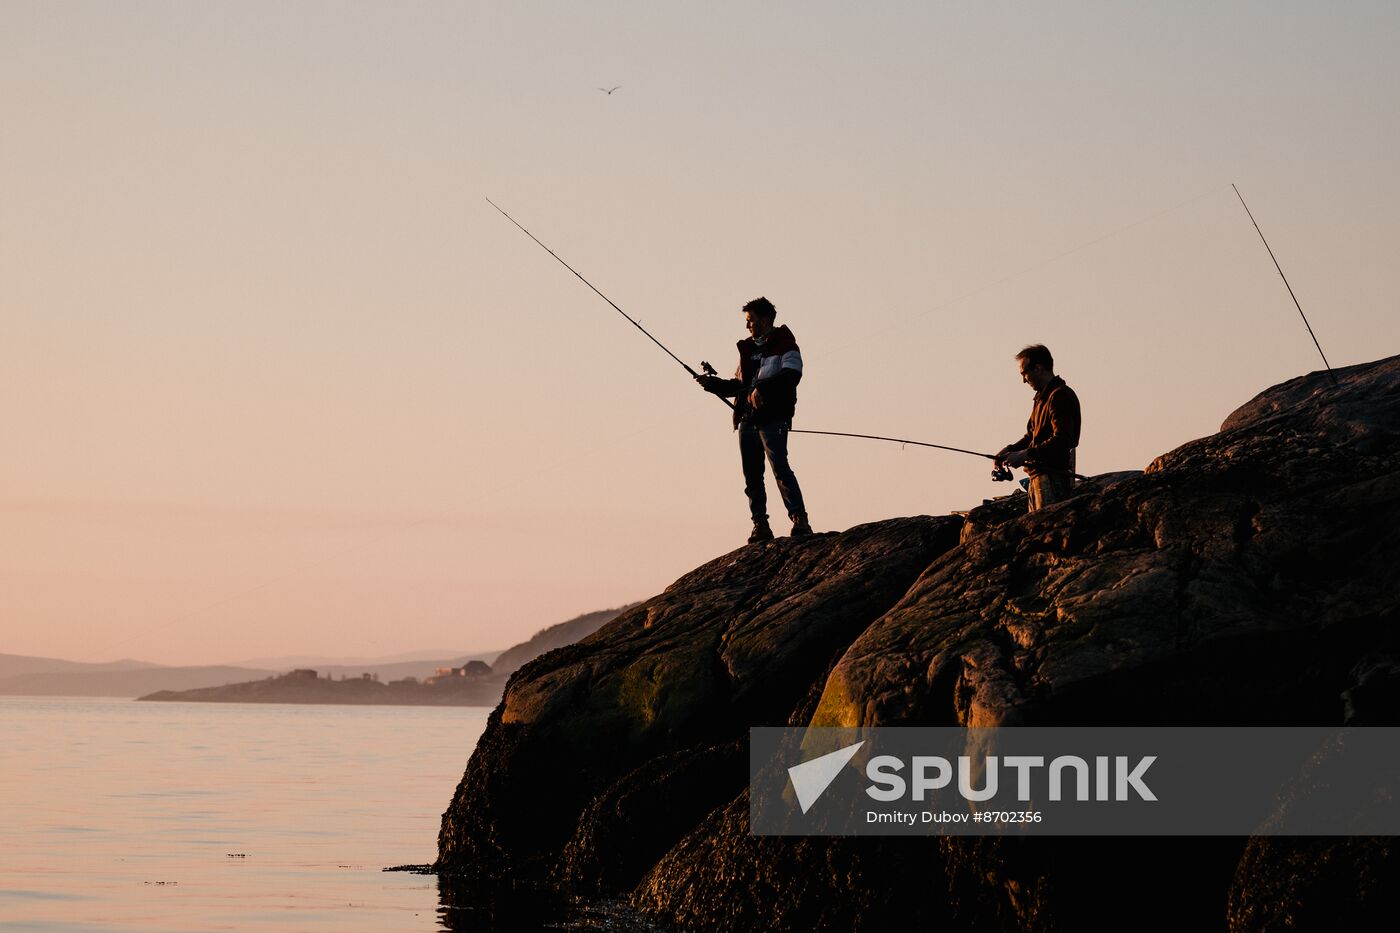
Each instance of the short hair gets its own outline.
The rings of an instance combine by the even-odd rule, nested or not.
[[[1050,371],[1053,371],[1053,357],[1046,346],[1039,344],[1026,346],[1016,354],[1015,359],[1027,361],[1032,366],[1039,365]]]
[[[776,307],[765,297],[759,297],[748,302],[743,306],[742,311],[756,316],[764,317],[769,320],[773,320],[776,315]]]

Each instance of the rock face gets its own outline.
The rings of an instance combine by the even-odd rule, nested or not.
[[[1400,716],[1400,594],[1394,571],[1400,562],[1400,357],[1326,374],[1311,374],[1268,390],[1230,415],[1218,433],[1162,455],[1142,473],[1099,477],[1066,502],[1029,516],[1020,498],[983,506],[964,517],[893,519],[834,534],[746,547],[703,566],[578,644],[540,657],[513,676],[443,819],[437,869],[444,873],[533,879],[568,891],[622,895],[663,922],[694,929],[867,929],[909,921],[993,930],[1072,930],[1127,916],[1135,926],[1210,930],[1318,929],[1345,896],[1352,921],[1399,907],[1400,863],[1389,840],[976,838],[890,839],[756,838],[747,833],[746,731],[760,725],[1262,725],[1393,724]]]
[[[693,571],[657,597],[628,611],[583,641],[543,655],[514,675],[478,744],[443,822],[439,840],[439,868],[515,876],[552,874],[567,846],[569,872],[582,876],[615,869],[644,849],[659,857],[710,810],[740,794],[747,781],[746,752],[737,746],[752,725],[785,725],[799,709],[814,707],[822,682],[848,645],[896,602],[933,558],[956,544],[961,519],[909,517],[806,540],[741,549]],[[715,775],[698,798],[667,787],[703,772]]]

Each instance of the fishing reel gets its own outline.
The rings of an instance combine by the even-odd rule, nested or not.
[[[711,364],[707,361],[701,361],[701,369],[704,374],[710,376],[718,376],[717,372]]]
[[[1008,468],[1004,466],[995,467],[991,473],[991,477],[993,481],[1012,481],[1014,478],[1012,471]]]

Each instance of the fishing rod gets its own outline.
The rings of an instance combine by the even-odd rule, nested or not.
[[[639,330],[698,381],[702,379],[701,375],[673,353],[654,336],[551,249],[488,197],[487,202],[574,275]],[[996,461],[995,455],[944,445],[907,439],[845,432],[823,431],[803,429],[790,429],[790,433],[794,433],[867,439],[933,448],[975,456]],[[1011,480],[1011,472],[1003,467],[994,470],[992,475],[995,480]],[[702,368],[707,376],[717,376],[716,370],[707,362],[702,362]],[[727,407],[734,409],[735,405],[723,397],[716,395]]]
[[[855,433],[799,429],[790,429],[789,433],[820,435],[866,439],[933,448],[975,456],[996,461],[996,455],[949,446],[914,440]],[[1014,477],[1006,467],[996,467],[992,473],[992,479],[999,481],[1009,481]],[[1089,478],[1076,473],[1073,478],[1083,481]]]
[[[813,430],[805,429],[790,429],[790,433],[808,434],[866,439],[899,443],[903,445],[910,445],[927,447],[966,454],[992,460],[996,459],[995,455],[943,445],[907,439],[889,437],[855,433]]]
[[[996,455],[944,445],[907,439],[848,432],[841,432],[790,428],[788,433],[804,434],[865,439],[926,447],[965,454],[995,461]],[[710,363],[702,361],[701,365],[704,372],[712,376],[718,375]],[[1009,471],[995,470],[993,476],[998,479],[1010,479]],[[1002,473],[1007,474],[1003,478]]]
[[[933,448],[989,459],[996,461],[995,455],[943,445],[907,439],[846,432],[838,432],[803,429],[790,429],[789,433],[805,434],[866,439]],[[1009,469],[999,465],[994,467],[991,476],[994,481],[1009,481],[1014,478]]]
[[[1308,332],[1320,354],[1334,386],[1338,384],[1338,380],[1319,343],[1279,263],[1246,203],[1236,185],[1232,183],[1232,187],[1259,235],[1276,267],[1307,328]]]
[[[573,274],[676,362],[684,368],[689,375],[698,380],[702,377],[699,374],[671,351],[637,321],[629,315],[550,248],[541,241],[487,196],[486,201]],[[726,399],[716,396],[731,409],[735,406]]]

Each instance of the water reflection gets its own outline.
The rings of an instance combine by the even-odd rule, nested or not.
[[[433,879],[382,875],[380,866],[430,855],[447,801],[490,711],[467,708],[344,707],[280,707],[272,705],[137,703],[129,700],[0,697],[0,733],[6,740],[0,773],[0,930],[100,931],[104,933],[181,933],[195,928],[270,933],[324,928],[369,933],[423,933],[440,929]]]
[[[517,885],[503,882],[489,884],[458,876],[442,875],[437,878],[440,904],[438,914],[442,929],[458,933],[513,930],[526,931],[557,929],[569,916],[570,903],[555,892],[532,886]]]
[[[664,933],[668,928],[657,925],[638,915],[623,903],[615,901],[589,901],[566,897],[545,887],[507,882],[487,883],[459,876],[443,875],[438,877],[439,905],[438,916],[442,929],[456,933],[533,933],[537,931],[610,931],[614,933]]]

